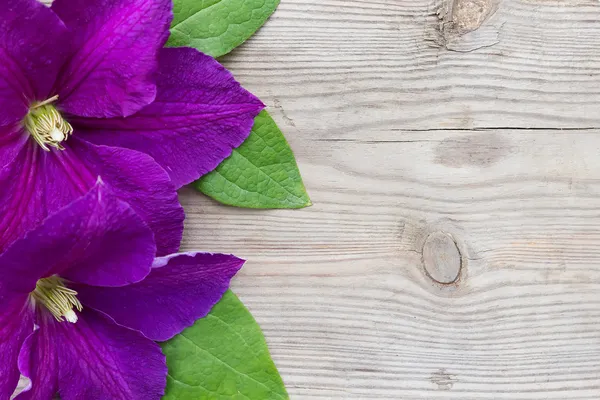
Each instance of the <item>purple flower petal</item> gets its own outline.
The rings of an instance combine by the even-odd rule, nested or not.
[[[72,114],[89,117],[114,117],[131,115],[153,101],[156,95],[156,87],[152,77],[157,67],[157,54],[168,38],[168,29],[172,19],[171,0],[56,0],[51,7],[73,32],[75,52],[63,70],[56,87],[60,96],[61,108]]]
[[[17,386],[20,375],[17,364],[20,349],[24,341],[33,331],[34,326],[33,321],[33,308],[28,305],[26,295],[17,296],[13,296],[9,299],[0,296],[0,399],[8,399],[13,393]]]
[[[28,293],[34,290],[37,279],[56,274],[73,281],[103,286],[121,286],[142,280],[150,271],[156,249],[152,232],[127,204],[118,199],[101,183],[85,195],[46,219],[43,223],[12,244],[0,257],[0,294],[10,290]]]
[[[85,138],[95,143],[134,149],[150,154],[168,172],[176,186],[180,187],[193,181],[212,170],[231,154],[233,148],[238,147],[249,135],[255,116],[265,107],[257,98],[242,88],[229,72],[212,58],[190,48],[170,48],[161,50],[159,71],[157,79],[158,91],[156,101],[133,116],[125,119],[98,120],[75,118],[72,123],[79,129],[87,130]]]
[[[30,135],[19,126],[10,125],[6,127],[0,127],[0,168],[6,166],[9,162],[13,160],[26,143]]]
[[[88,308],[84,310],[76,324],[58,323],[48,320],[48,324],[53,324],[57,333],[53,339],[55,348],[58,353],[59,389],[62,400],[79,400],[96,399],[129,400],[133,399],[158,400],[163,396],[166,383],[167,369],[166,360],[158,345],[138,332],[118,325],[101,313]]]
[[[66,59],[70,49],[66,27],[52,11],[36,0],[3,0],[0,9],[0,126],[5,126],[19,121],[25,116],[32,101],[46,99],[55,80],[58,72]]]
[[[84,164],[95,170],[95,174],[101,176],[103,180],[118,197],[129,203],[133,209],[150,227],[154,233],[157,246],[157,255],[162,256],[178,251],[182,239],[183,229],[184,212],[178,200],[177,193],[167,173],[148,155],[128,149],[94,145],[83,141],[71,141],[71,147],[85,162]]]
[[[204,317],[220,299],[229,286],[230,280],[241,267],[245,261],[230,255],[199,253],[187,253],[157,259],[149,276],[141,282],[120,288],[101,288],[75,284],[73,288],[79,292],[79,297],[85,307],[92,307],[106,313],[120,324],[140,331],[152,340],[165,341],[177,334],[200,318]]]
[[[95,207],[79,218],[88,222],[78,234],[78,242],[69,252],[69,268],[62,271],[60,275],[72,281],[102,286],[119,286],[140,281],[150,273],[150,268],[156,249],[153,232],[141,219],[128,204],[120,200],[106,188],[99,186],[86,196],[88,204]],[[63,216],[59,226],[50,232],[56,232],[60,229],[70,229],[64,234],[61,244],[64,242],[64,238],[75,233],[73,228],[66,225],[67,218]],[[74,215],[73,204],[82,203],[84,200],[74,202],[69,208]],[[41,227],[47,226],[49,219]]]
[[[57,336],[56,329],[57,323],[50,319],[53,317],[37,312],[38,324],[42,325],[43,329],[38,329],[27,337],[22,347],[19,355],[18,364],[19,369],[22,374],[30,379],[30,386],[20,393],[15,400],[52,400],[58,389],[58,367],[59,369],[55,340]]]
[[[24,147],[16,158],[0,172],[0,251],[7,248],[10,243],[27,231],[38,225],[49,214],[57,211],[89,191],[96,183],[99,176],[118,197],[128,203],[151,228],[159,245],[158,254],[163,255],[177,251],[182,235],[184,214],[177,198],[177,194],[165,171],[148,156],[132,150],[93,145],[73,137],[67,142],[65,151],[45,152],[31,141]]]
[[[39,313],[37,322],[41,327],[28,338],[22,348],[19,358],[19,367],[22,373],[32,381],[30,390],[17,397],[18,400],[50,400],[58,390],[62,400],[76,400],[99,399],[124,400],[137,399],[152,400],[161,398],[165,388],[167,371],[165,358],[158,346],[140,333],[115,324],[111,319],[99,312],[87,308],[80,315],[79,321],[75,324],[57,322],[49,314]]]

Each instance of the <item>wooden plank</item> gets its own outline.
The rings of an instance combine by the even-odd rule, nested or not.
[[[597,157],[600,144],[600,132],[513,131],[446,131],[402,132],[403,141],[320,141],[295,135],[292,140],[315,205],[302,211],[255,211],[223,207],[186,189],[181,196],[188,214],[185,249],[198,248],[235,253],[250,260],[233,286],[263,326],[274,355],[293,398],[488,399],[597,399],[600,393],[600,202],[600,184]],[[448,233],[456,242],[462,256],[462,269],[457,283],[443,286],[431,280],[425,272],[422,251],[426,239],[434,232]]]
[[[273,106],[282,105],[287,115],[302,132],[311,131],[326,135],[359,137],[391,131],[390,136],[397,137],[396,129],[503,127],[586,128],[599,126],[600,82],[597,78],[600,71],[600,11],[597,0],[507,0],[502,2],[495,13],[474,32],[455,38],[452,32],[441,35],[440,23],[448,27],[448,19],[438,15],[448,8],[446,2],[427,0],[328,0],[324,1],[286,0],[263,30],[247,44],[226,58],[227,64],[246,85],[262,94],[264,100]]]
[[[595,1],[502,1],[478,30],[460,36],[455,27],[448,28],[448,4],[416,0],[328,0],[321,2],[287,0],[258,35],[223,60],[242,82],[265,101],[295,150],[315,206],[301,211],[254,211],[223,207],[186,189],[181,194],[188,216],[184,249],[198,248],[235,253],[250,260],[233,286],[264,328],[274,356],[293,399],[506,399],[529,400],[600,399],[600,167],[599,91],[600,5]],[[450,286],[434,282],[425,271],[423,247],[431,235],[446,234],[455,241],[461,258],[459,278]],[[439,259],[455,257],[446,250]]]

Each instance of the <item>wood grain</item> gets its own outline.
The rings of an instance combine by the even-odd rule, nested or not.
[[[236,253],[249,261],[232,286],[260,322],[292,399],[595,400],[600,399],[600,36],[600,2],[593,0],[436,1],[432,0],[284,0],[274,16],[256,36],[222,60],[244,85],[264,100],[296,152],[314,207],[298,211],[256,211],[223,207],[187,188],[180,195],[188,216],[183,248]],[[452,237],[460,257],[460,271],[454,283],[444,285],[431,279],[423,252],[427,239],[439,231]]]
[[[188,215],[184,248],[232,252],[250,260],[233,286],[261,324],[292,399],[596,400],[600,398],[600,175],[600,5],[597,1],[529,0],[498,2],[476,30],[464,34],[447,4],[417,0],[286,0],[259,34],[222,61],[237,77],[266,102],[295,151],[315,206],[301,211],[252,211],[220,206],[188,189],[180,194]],[[441,231],[453,237],[462,260],[459,278],[452,284],[438,284],[427,275],[422,250],[428,236]]]

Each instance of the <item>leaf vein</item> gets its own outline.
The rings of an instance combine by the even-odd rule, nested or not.
[[[218,1],[214,3],[207,7],[203,8],[199,10],[194,13],[176,24],[171,27],[171,29],[175,29],[176,27],[192,18],[193,18],[200,13],[204,11],[208,10],[216,5],[220,4],[223,0],[218,0]],[[184,32],[178,31],[182,33]]]
[[[195,347],[199,350],[209,355],[227,367],[231,370],[239,375],[243,376],[250,380],[255,382],[269,391],[269,392],[274,394],[281,399],[286,400],[282,395],[274,391],[263,383],[254,378],[249,375],[237,370],[228,363],[215,355],[209,351],[199,346],[185,335],[184,333],[179,335],[189,342]]]

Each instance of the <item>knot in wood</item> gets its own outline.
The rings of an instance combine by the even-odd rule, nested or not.
[[[449,235],[443,232],[434,232],[427,237],[422,249],[424,267],[428,276],[436,282],[442,284],[450,284],[455,282],[460,275],[462,264],[462,259],[460,251],[454,239]]]
[[[483,23],[493,15],[497,8],[498,4],[498,0],[455,0],[453,4],[452,13],[452,21],[454,25],[454,29],[461,35],[478,29]]]

